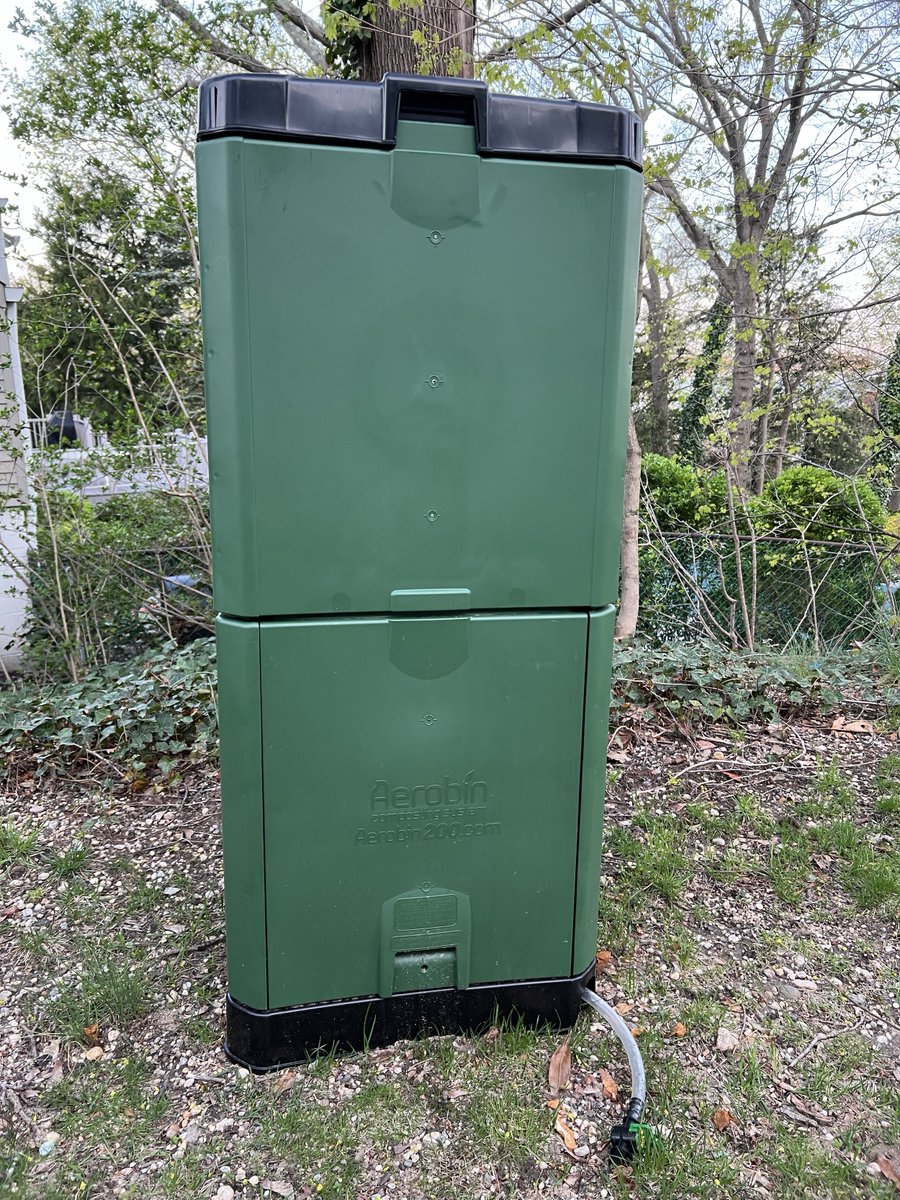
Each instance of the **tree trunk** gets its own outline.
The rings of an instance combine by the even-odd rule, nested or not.
[[[757,344],[756,319],[757,311],[757,298],[750,275],[750,261],[738,264],[735,283],[735,332],[731,416],[732,427],[731,450],[736,485],[742,491],[747,488],[750,474],[751,423],[755,383]]]
[[[767,367],[761,400],[759,405],[760,415],[758,420],[752,476],[752,490],[754,495],[760,495],[766,482],[768,450],[769,422],[774,386],[775,354],[770,327],[767,337],[768,347]]]
[[[767,463],[767,447],[769,414],[767,408],[760,415],[757,421],[755,443],[755,452],[753,464],[751,488],[754,495],[760,495],[765,482]]]
[[[669,402],[666,366],[666,306],[662,294],[660,279],[652,258],[651,248],[645,225],[642,231],[642,249],[645,261],[647,284],[644,292],[648,313],[648,330],[650,346],[650,365],[652,418],[649,431],[649,448],[652,452],[666,456],[669,451]]]
[[[703,419],[710,411],[716,379],[724,350],[732,313],[732,300],[721,290],[708,315],[708,325],[702,350],[694,371],[690,393],[682,408],[680,416],[679,453],[687,461],[697,464],[702,462],[704,437]]]
[[[784,469],[783,462],[786,451],[792,410],[792,399],[791,395],[786,395],[782,417],[775,447],[769,459],[769,474],[771,479],[777,479]]]
[[[403,1],[395,8],[386,0],[378,0],[371,35],[361,40],[359,51],[359,78],[369,80],[380,80],[385,73],[422,74],[441,76],[451,75],[472,78],[474,54],[474,7],[463,0],[424,0],[418,5]]]
[[[632,411],[629,407],[624,485],[623,524],[620,542],[620,598],[614,634],[616,641],[634,637],[638,620],[640,594],[639,553],[639,518],[642,456]],[[639,253],[637,302],[635,314],[635,323],[639,320],[642,297],[640,284],[643,274],[648,247],[642,219],[642,234]],[[644,202],[647,196],[645,189]]]
[[[639,517],[642,456],[632,413],[629,413],[625,474],[624,519],[621,543],[621,586],[620,601],[615,630],[615,640],[631,638],[635,635],[639,609],[640,588],[639,571]]]
[[[793,408],[793,389],[790,373],[790,363],[786,364],[783,360],[776,359],[782,383],[782,389],[784,401],[781,420],[775,446],[769,458],[768,466],[770,478],[775,479],[779,477],[783,470],[783,462],[786,451]]]

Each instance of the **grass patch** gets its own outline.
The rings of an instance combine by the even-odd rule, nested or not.
[[[787,904],[795,904],[801,899],[809,878],[809,848],[807,840],[792,830],[794,837],[789,836],[770,848],[767,869],[767,874],[773,890],[778,898]]]
[[[750,793],[742,793],[735,796],[735,812],[739,819],[741,824],[760,836],[771,836],[775,832],[777,825],[775,819],[766,810],[758,798]]]
[[[856,1200],[866,1196],[882,1196],[889,1194],[855,1162],[845,1160],[823,1149],[820,1143],[798,1131],[796,1125],[780,1123],[775,1124],[773,1144],[768,1161],[771,1172],[780,1186],[779,1194],[794,1200],[820,1200],[824,1197],[852,1197]]]
[[[900,813],[900,753],[892,752],[882,758],[878,765],[875,782],[877,794],[875,802],[875,812],[880,815],[895,815]]]
[[[67,849],[51,857],[48,863],[50,872],[61,880],[70,879],[84,869],[90,859],[90,850],[82,844],[76,843]]]
[[[685,854],[685,832],[683,826],[673,818],[640,811],[635,816],[635,826],[646,834],[642,840],[621,830],[615,831],[612,848],[620,858],[619,884],[629,893],[654,893],[670,904],[679,899],[694,873],[694,869]],[[615,844],[616,834],[622,838],[621,846]]]
[[[82,963],[78,983],[64,987],[49,1006],[48,1015],[60,1036],[72,1042],[85,1041],[84,1029],[93,1025],[120,1027],[146,1011],[149,988],[146,968],[141,958],[120,937],[106,942],[90,942],[82,938],[73,949],[73,957]]]
[[[259,1155],[267,1155],[273,1152],[291,1164],[302,1185],[317,1194],[348,1200],[356,1194],[356,1182],[360,1169],[356,1154],[359,1144],[359,1134],[352,1121],[348,1105],[326,1110],[292,1091],[275,1105],[268,1105],[266,1113],[262,1115],[259,1133],[248,1150]],[[172,1191],[172,1196],[182,1196],[184,1192]]]
[[[158,1121],[168,1111],[169,1103],[165,1096],[154,1091],[150,1084],[150,1069],[141,1057],[130,1057],[99,1062],[76,1071],[50,1089],[47,1095],[48,1106],[55,1112],[54,1128],[64,1137],[72,1137],[89,1143],[93,1138],[102,1142],[109,1140],[122,1140],[126,1158],[137,1155],[148,1137],[156,1138]]]
[[[810,1054],[799,1066],[799,1071],[804,1083],[805,1093],[807,1097],[826,1107],[834,1106],[845,1096],[864,1092],[859,1083],[870,1076],[876,1054],[870,1045],[862,1038],[852,1033],[846,1033],[829,1040],[819,1053]]]
[[[11,822],[7,821],[0,824],[0,869],[5,869],[28,861],[32,855],[37,841],[36,831],[20,829]]]
[[[50,957],[51,935],[46,929],[22,929],[17,934],[17,940],[20,946],[39,963],[43,963]]]
[[[797,803],[795,810],[797,816],[817,821],[838,819],[854,812],[858,805],[858,800],[848,782],[836,763],[833,761],[827,765],[820,763],[809,795]]]
[[[474,1091],[464,1110],[466,1128],[479,1152],[508,1167],[523,1167],[529,1160],[541,1158],[546,1149],[547,1138],[553,1124],[549,1111],[534,1101],[542,1088],[542,1080],[532,1078],[516,1081],[497,1080],[491,1087],[479,1072],[475,1078],[469,1077]]]
[[[745,856],[730,848],[720,851],[713,847],[708,847],[701,862],[704,869],[709,878],[715,882],[726,885],[730,884],[747,875],[751,869],[751,865]]]
[[[858,906],[863,909],[875,909],[890,900],[900,897],[900,864],[896,853],[891,854],[877,852],[868,847],[861,847],[853,854],[842,875],[842,881]]]
[[[218,1044],[222,1039],[222,1030],[211,1022],[199,1016],[191,1016],[182,1025],[185,1037],[207,1047]]]

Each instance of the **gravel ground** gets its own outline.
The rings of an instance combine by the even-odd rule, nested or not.
[[[621,1114],[629,1083],[622,1054],[586,1012],[557,1059],[553,1089],[547,1073],[560,1036],[506,1025],[478,1037],[424,1039],[365,1054],[328,1057],[259,1079],[228,1063],[221,1050],[224,953],[217,774],[213,763],[195,763],[165,784],[133,787],[118,773],[38,780],[19,762],[15,789],[6,796],[0,867],[0,1115],[6,1127],[0,1196],[33,1197],[393,1197],[413,1200],[513,1196],[887,1197],[900,1188],[900,768],[897,737],[849,714],[747,730],[666,728],[635,719],[613,735],[597,988],[637,1029],[649,1070],[651,1135],[634,1167],[612,1169],[605,1149],[609,1127]]]

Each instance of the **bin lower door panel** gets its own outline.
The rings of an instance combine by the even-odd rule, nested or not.
[[[461,616],[265,622],[259,625],[268,1007],[275,1008],[336,999],[508,980],[566,977],[588,965],[573,962],[572,951],[588,633],[587,613],[561,614],[472,614]]]

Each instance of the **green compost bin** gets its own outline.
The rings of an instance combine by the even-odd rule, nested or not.
[[[228,969],[227,1050],[256,1070],[284,1065],[323,1045],[373,1045],[418,1032],[476,1027],[503,1011],[565,1026],[573,1021],[595,958],[605,752],[641,206],[640,125],[633,113],[600,105],[492,95],[480,82],[392,76],[377,84],[231,74],[210,80],[201,89],[197,159],[219,672]]]

